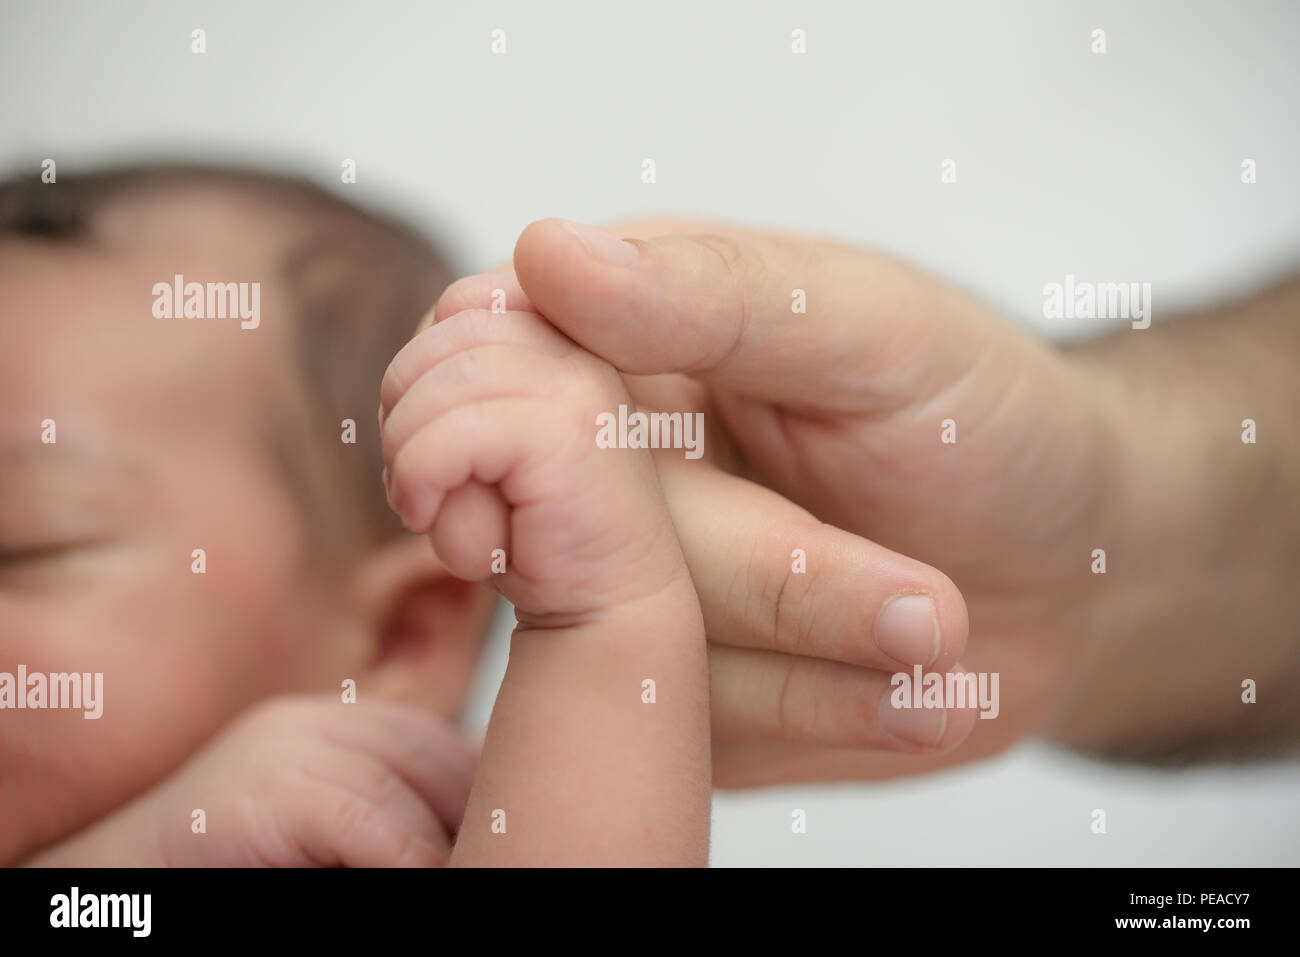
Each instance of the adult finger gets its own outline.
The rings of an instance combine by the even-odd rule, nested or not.
[[[895,707],[893,676],[883,671],[807,657],[713,645],[709,645],[712,728],[714,741],[765,741],[861,750],[884,750],[920,754],[951,750],[964,741],[976,721],[975,712],[946,699],[948,707]]]
[[[917,665],[941,670],[957,661],[965,648],[969,624],[964,601],[954,583],[939,570],[822,522],[775,492],[702,463],[675,461],[668,451],[658,456],[660,478],[681,546],[699,595],[710,642],[818,658],[893,671]]]
[[[821,241],[738,231],[624,241],[605,231],[560,220],[543,220],[526,227],[516,244],[514,270],[530,302],[555,325],[584,346],[630,374],[689,372],[719,386],[795,409],[840,412],[883,411],[933,393],[957,379],[979,353],[994,322],[981,309],[930,278],[881,255]]]
[[[715,741],[713,749],[714,783],[716,788],[733,789],[819,782],[883,780],[929,773],[990,757],[1003,751],[1017,738],[995,727],[1001,722],[972,719],[974,727],[960,748],[926,753],[905,753],[894,751],[868,751],[843,747],[811,747],[800,742],[776,741]]]

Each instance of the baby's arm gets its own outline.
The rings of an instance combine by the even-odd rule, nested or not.
[[[647,451],[597,446],[597,416],[632,404],[614,368],[575,346],[534,314],[469,311],[440,322],[413,340],[394,361],[385,377],[383,433],[390,502],[411,529],[429,532],[443,562],[461,577],[492,580],[515,605],[519,623],[452,862],[461,864],[698,865],[707,863],[710,798],[710,764],[707,659],[700,611]]]
[[[494,709],[467,812],[452,855],[452,864],[703,865],[707,863],[710,793],[707,681],[703,632],[693,592],[675,584],[660,594],[578,625],[543,630],[521,626],[513,636],[509,666]],[[654,680],[655,703],[643,703],[642,683]],[[507,830],[494,833],[494,813]]]

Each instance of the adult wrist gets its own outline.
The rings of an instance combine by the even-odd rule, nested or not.
[[[1054,739],[1080,747],[1143,758],[1192,758],[1285,744],[1297,738],[1300,713],[1285,685],[1300,680],[1300,644],[1294,637],[1300,602],[1294,583],[1300,568],[1300,522],[1294,500],[1300,477],[1294,444],[1277,431],[1268,442],[1247,442],[1246,418],[1282,429],[1288,394],[1229,346],[1250,331],[1221,317],[1199,316],[1184,332],[1175,321],[1140,342],[1125,337],[1147,335],[1147,331],[1127,331],[1069,353],[1076,370],[1091,383],[1116,444],[1109,516],[1096,547],[1106,549],[1106,573],[1092,577],[1089,635],[1079,650],[1068,703],[1052,730]],[[1245,701],[1247,682],[1271,687],[1270,700]]]

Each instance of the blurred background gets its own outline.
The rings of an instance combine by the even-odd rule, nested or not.
[[[589,221],[670,213],[810,232],[891,250],[969,289],[1018,322],[1058,341],[1098,333],[1100,323],[1043,319],[1043,284],[1064,278],[1152,282],[1155,316],[1248,289],[1294,265],[1300,251],[1300,6],[1290,2],[1000,3],[411,2],[46,2],[4,5],[0,29],[0,165],[36,172],[46,156],[71,173],[113,161],[159,157],[252,163],[304,173],[352,199],[401,214],[439,239],[466,272],[506,260],[522,226],[546,215]],[[1113,767],[1029,745],[977,766],[904,782],[771,789],[716,797],[713,860],[716,865],[1126,864],[1300,865],[1300,765],[1294,762],[1163,771]],[[512,615],[501,613],[468,719],[484,724],[502,671]],[[1091,808],[1107,809],[1108,834],[1090,832]],[[808,811],[808,833],[791,834],[791,808]],[[357,184],[339,185],[343,160],[356,160]],[[191,30],[206,30],[207,53],[191,54]],[[1256,161],[1258,183],[1242,185],[1242,160]],[[806,31],[807,53],[791,53],[792,30]],[[941,162],[955,160],[957,182],[940,183]],[[641,182],[642,160],[655,160],[657,182]],[[1106,53],[1091,53],[1095,29],[1105,30]],[[506,53],[492,53],[493,30],[504,31]]]

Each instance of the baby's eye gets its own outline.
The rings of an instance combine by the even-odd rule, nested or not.
[[[34,563],[51,560],[63,557],[82,546],[82,542],[59,542],[44,544],[24,544],[20,546],[7,546],[0,543],[0,567]]]

